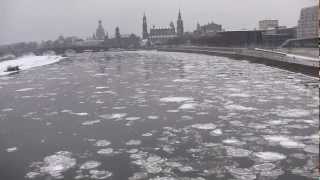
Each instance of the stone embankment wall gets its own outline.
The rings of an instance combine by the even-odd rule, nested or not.
[[[183,52],[190,53],[196,53],[212,55],[223,56],[229,57],[235,59],[242,59],[244,58],[257,63],[262,63],[267,65],[276,66],[285,69],[306,74],[314,76],[319,76],[319,70],[320,64],[319,58],[316,58],[298,55],[290,54],[282,52],[268,50],[255,48],[251,49],[245,48],[238,48],[216,47],[211,47],[189,46],[173,46],[169,47],[161,47],[157,49],[160,51]]]

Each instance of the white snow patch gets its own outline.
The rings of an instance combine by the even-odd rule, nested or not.
[[[51,56],[27,56],[21,57],[17,59],[0,62],[0,76],[2,75],[6,75],[11,73],[13,72],[4,72],[6,71],[8,66],[19,66],[20,70],[26,70],[32,68],[46,65],[55,63],[60,61],[60,60],[64,58],[60,56],[53,56],[49,55]]]

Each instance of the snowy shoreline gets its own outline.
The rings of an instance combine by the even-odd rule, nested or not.
[[[32,56],[27,56],[19,57],[18,59],[3,61],[0,62],[0,76],[7,75],[15,72],[6,72],[8,66],[13,66],[11,67],[18,66],[19,66],[20,71],[21,71],[33,68],[55,63],[60,61],[61,60],[65,58],[61,56],[51,55],[40,56],[36,56],[30,55]]]

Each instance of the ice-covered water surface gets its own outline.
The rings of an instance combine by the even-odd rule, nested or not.
[[[4,72],[7,70],[8,66],[14,67],[15,66],[19,66],[19,69],[22,70],[26,70],[32,68],[46,65],[55,63],[60,61],[60,60],[64,58],[60,56],[47,55],[43,56],[36,56],[28,55],[30,56],[25,56],[18,58],[14,60],[11,60],[0,62],[0,76],[3,75],[10,74],[10,72]]]
[[[319,152],[318,115],[319,96],[317,80],[309,77],[239,60],[203,55],[149,51],[135,52],[108,52],[76,54],[65,61],[38,69],[31,69],[21,74],[0,77],[0,179],[128,179],[132,180],[149,179],[187,179],[192,180],[215,179],[261,179],[286,180],[315,179],[318,175],[317,168]]]

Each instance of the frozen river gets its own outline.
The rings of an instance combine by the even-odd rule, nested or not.
[[[316,179],[319,154],[319,96],[318,81],[313,78],[257,64],[225,58],[205,55],[149,51],[109,52],[77,54],[53,64],[26,70],[17,74],[0,76],[0,180],[34,179],[39,180],[65,179],[156,180],[277,180],[293,180]]]

